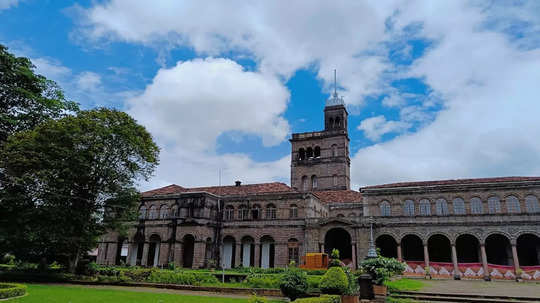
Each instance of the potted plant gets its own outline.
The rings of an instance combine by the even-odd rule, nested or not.
[[[430,266],[426,266],[424,267],[425,273],[425,279],[429,279],[433,278],[431,276]]]
[[[347,277],[348,283],[348,287],[345,292],[341,297],[341,302],[344,303],[359,303],[359,287],[358,282],[355,275],[352,272],[350,268],[346,267],[343,268],[343,269]]]
[[[364,260],[361,264],[361,269],[365,272],[370,274],[373,280],[374,286],[374,291],[375,295],[386,296],[387,292],[387,288],[385,284],[386,281],[393,276],[402,274],[406,267],[404,263],[401,262],[394,258],[388,258],[378,255],[378,257]]]

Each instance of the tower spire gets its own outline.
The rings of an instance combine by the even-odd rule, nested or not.
[[[344,105],[344,101],[343,98],[338,96],[337,91],[337,71],[338,70],[334,69],[334,92],[326,102],[326,106],[340,105]]]

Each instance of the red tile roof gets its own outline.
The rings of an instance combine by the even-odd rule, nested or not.
[[[186,188],[176,185],[171,185],[142,193],[143,197],[150,197],[160,195],[176,194],[190,192],[208,192],[213,194],[222,196],[245,195],[263,193],[292,192],[294,190],[286,184],[278,182],[273,182],[271,183],[249,184],[237,186],[236,185],[228,186],[197,187],[193,188]]]
[[[481,183],[515,182],[526,181],[540,181],[540,177],[525,177],[514,176],[510,177],[483,178],[469,179],[442,180],[432,181],[405,182],[393,183],[363,187],[362,189],[394,188],[395,187],[411,187],[426,186],[449,185],[474,184]]]
[[[322,202],[329,203],[358,203],[362,202],[362,197],[361,193],[356,191],[350,190],[327,190],[325,191],[317,191],[313,192]]]

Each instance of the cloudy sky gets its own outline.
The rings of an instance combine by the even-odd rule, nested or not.
[[[349,128],[352,156],[351,170],[353,187],[399,181],[540,174],[540,1],[178,1],[142,1],[128,0],[82,1],[0,0],[0,42],[16,54],[31,58],[40,73],[58,82],[70,98],[79,102],[84,109],[99,106],[114,107],[128,112],[150,131],[161,148],[161,163],[152,180],[139,184],[144,189],[175,183],[184,186],[216,185],[221,171],[223,185],[238,179],[246,183],[277,181],[290,182],[290,133],[323,129],[323,105],[333,87],[333,68],[338,70],[338,91],[343,95],[350,114]]]

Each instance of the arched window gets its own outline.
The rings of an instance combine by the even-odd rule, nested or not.
[[[257,220],[260,219],[261,215],[261,209],[259,205],[257,204],[256,204],[252,206],[252,218],[253,220]]]
[[[298,208],[296,204],[291,204],[293,205],[290,205],[289,213],[289,217],[292,218],[297,218],[298,216]]]
[[[229,205],[225,207],[224,216],[224,220],[229,221],[235,220],[234,219],[234,207],[230,205]]]
[[[275,219],[277,218],[277,214],[275,205],[271,204],[268,204],[266,208],[266,219]]]
[[[312,175],[311,179],[312,189],[316,189],[318,186],[318,182],[317,177],[316,175]]]
[[[299,259],[299,257],[298,240],[293,238],[288,240],[288,263],[291,264],[291,262],[295,262],[296,265],[298,265]]]
[[[498,196],[492,196],[488,198],[488,209],[489,213],[500,213],[501,211],[501,209],[500,200]]]
[[[338,185],[338,177],[337,175],[333,175],[333,185],[336,186]]]
[[[160,219],[164,219],[168,218],[168,211],[169,209],[167,205],[162,205],[160,209],[159,217]]]
[[[391,207],[389,202],[388,201],[384,201],[380,203],[380,212],[381,216],[390,216],[391,214]]]
[[[453,200],[453,206],[454,214],[458,215],[462,215],[465,214],[465,204],[463,199],[458,197]]]
[[[405,200],[404,203],[403,208],[403,212],[405,216],[414,216],[415,214],[415,208],[414,201],[410,200]]]
[[[320,156],[321,151],[319,146],[316,146],[314,150],[314,156],[315,158],[319,158]]]
[[[149,211],[149,219],[157,219],[158,217],[157,207],[155,205],[151,205],[153,206],[150,206]]]
[[[144,205],[139,208],[139,219],[144,219],[146,218],[146,214],[147,210],[145,206]]]
[[[306,152],[306,156],[308,159],[313,158],[313,149],[310,147],[308,147]]]
[[[335,120],[335,125],[336,127],[340,127],[341,126],[341,122],[340,117],[336,117]]]
[[[308,186],[308,178],[307,176],[303,176],[301,180],[302,180],[301,184],[302,188],[302,190],[307,191],[309,189]]]
[[[241,220],[248,220],[249,218],[249,211],[246,205],[240,205],[238,211],[238,219]]]
[[[428,216],[431,215],[431,206],[430,201],[426,199],[423,199],[419,201],[419,207],[420,215],[424,216]]]
[[[445,216],[449,214],[447,202],[445,199],[441,198],[436,200],[436,214],[439,216]]]
[[[525,199],[526,209],[528,213],[536,213],[540,212],[540,207],[539,202],[536,196],[530,195],[528,195]]]
[[[517,197],[511,195],[506,198],[506,204],[508,213],[519,213],[521,212],[520,205],[519,201]]]
[[[304,160],[306,156],[306,154],[304,148],[300,148],[298,154],[298,159],[300,160]]]
[[[333,128],[334,126],[334,120],[331,116],[331,118],[329,118],[329,128]]]
[[[479,198],[475,197],[470,200],[470,206],[472,215],[473,214],[483,214],[483,207],[482,202]]]
[[[335,145],[334,143],[331,147],[332,151],[332,155],[333,157],[337,157],[338,155],[338,151],[336,143]]]
[[[352,218],[356,217],[356,215],[353,211],[352,213],[349,213],[348,217],[352,217]]]
[[[178,216],[178,209],[177,205],[173,205],[172,209],[171,207],[170,217],[175,218]]]

